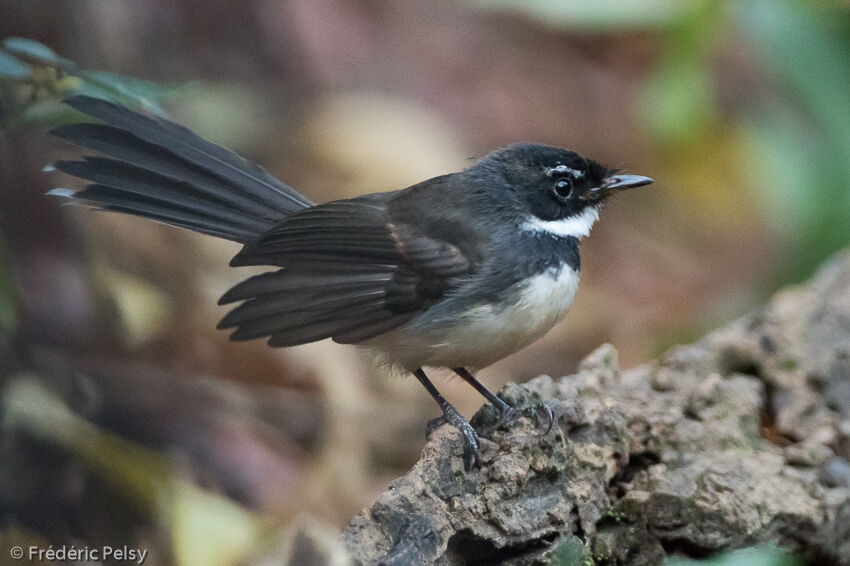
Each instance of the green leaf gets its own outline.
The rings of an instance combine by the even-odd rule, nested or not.
[[[255,550],[263,532],[262,523],[255,515],[226,498],[201,489],[186,482],[179,482],[172,493],[172,497],[168,502],[172,540],[176,565],[181,566],[229,566],[242,563],[247,555]]]
[[[706,560],[693,560],[674,557],[665,561],[665,566],[800,566],[800,562],[787,553],[777,548],[770,546],[759,546],[726,553],[718,557]]]
[[[764,61],[801,105],[842,153],[843,158],[836,166],[845,165],[845,176],[850,171],[850,61],[847,56],[850,44],[842,23],[841,10],[827,11],[813,4],[789,0],[752,0],[736,4],[739,25],[742,33],[752,44]]]
[[[748,0],[735,4],[736,22],[742,35],[753,47],[771,76],[770,81],[779,87],[779,97],[763,104],[751,122],[753,156],[745,161],[761,184],[772,222],[791,241],[787,254],[788,273],[782,274],[782,280],[793,281],[803,279],[825,258],[850,242],[850,193],[847,189],[847,180],[850,176],[850,81],[850,60],[845,56],[850,50],[850,40],[841,22],[841,12],[821,4],[787,0]]]
[[[0,51],[0,78],[5,78],[20,79],[27,78],[31,75],[31,71],[28,65],[26,65],[10,54],[2,51]]]
[[[664,52],[658,67],[648,80],[640,100],[640,110],[643,121],[659,140],[671,144],[680,144],[700,137],[706,126],[719,113],[714,93],[713,74],[709,56],[717,28],[725,20],[722,5],[716,2],[703,2],[696,5],[671,28],[664,39]]]
[[[5,388],[1,406],[3,418],[0,425],[63,449],[72,454],[91,471],[98,474],[115,486],[120,486],[125,498],[145,509],[154,510],[164,494],[169,492],[173,484],[173,469],[167,455],[150,450],[109,432],[105,432],[70,410],[64,400],[49,390],[34,376],[20,375]]]
[[[3,40],[2,45],[4,50],[20,58],[28,61],[46,64],[65,69],[70,69],[74,67],[73,62],[58,55],[50,48],[36,41],[30,39],[14,37]]]
[[[493,10],[507,10],[521,12],[545,24],[561,28],[573,28],[594,31],[614,31],[638,28],[661,28],[674,25],[683,18],[687,18],[694,9],[698,9],[703,2],[699,0],[646,0],[634,1],[612,0],[596,0],[589,2],[582,0],[474,0],[472,4],[479,8]]]
[[[551,556],[550,566],[584,566],[587,562],[585,559],[585,550],[583,542],[573,535],[569,535],[562,539],[557,545]]]
[[[16,297],[14,292],[15,286],[13,282],[7,254],[3,245],[2,239],[0,239],[0,327],[10,329],[14,328],[16,321]]]
[[[166,115],[161,105],[162,98],[176,90],[175,86],[161,84],[102,71],[78,71],[73,74],[83,80],[75,92],[140,107],[144,109],[159,115]]]
[[[174,563],[180,566],[228,566],[243,563],[245,556],[255,550],[266,529],[261,518],[221,495],[204,490],[175,474],[173,463],[166,454],[156,452],[97,427],[69,409],[65,402],[32,376],[19,376],[7,385],[0,403],[1,426],[65,450],[76,457],[86,468],[118,488],[126,500],[149,512],[158,512],[158,517],[172,530],[175,558]]]
[[[69,123],[79,121],[80,114],[68,106],[60,103],[60,100],[48,99],[44,99],[27,104],[19,113],[11,118],[7,124],[8,128],[13,129],[25,124],[32,124],[41,126],[46,128],[50,128]]]
[[[713,94],[712,80],[708,67],[700,62],[685,62],[674,60],[661,67],[648,81],[641,101],[641,108],[643,120],[657,138],[669,143],[681,143],[700,133],[716,111],[716,106]]]

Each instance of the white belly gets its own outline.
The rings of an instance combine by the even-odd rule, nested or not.
[[[362,344],[378,351],[380,359],[411,371],[421,366],[483,368],[519,350],[542,336],[564,316],[572,303],[579,284],[579,274],[565,265],[549,269],[515,286],[506,294],[514,299],[510,304],[500,307],[492,305],[481,305],[474,307],[450,322],[435,328],[427,324],[427,312],[404,326]]]

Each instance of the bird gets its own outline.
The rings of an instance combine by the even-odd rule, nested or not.
[[[649,177],[624,173],[569,150],[538,143],[517,143],[492,151],[462,171],[438,176],[400,190],[373,193],[317,205],[258,165],[200,137],[180,124],[99,98],[76,94],[64,100],[69,106],[96,120],[62,125],[51,134],[98,154],[54,162],[51,167],[89,183],[77,189],[57,188],[48,192],[68,204],[133,215],[242,244],[229,265],[278,268],[249,278],[225,292],[218,304],[235,305],[217,327],[232,330],[231,341],[265,338],[271,347],[293,346],[325,339],[366,347],[381,362],[413,374],[438,404],[443,415],[429,422],[428,431],[447,423],[460,430],[464,470],[480,466],[478,433],[440,393],[423,368],[449,368],[476,389],[506,419],[518,412],[478,381],[474,373],[536,341],[565,316],[578,289],[580,268],[579,244],[598,219],[601,206],[615,193],[653,183]]]

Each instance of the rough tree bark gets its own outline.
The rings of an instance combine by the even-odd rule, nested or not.
[[[444,426],[433,434],[415,468],[392,484],[373,506],[352,520],[342,538],[349,553],[361,563],[410,564],[658,564],[669,555],[705,556],[716,551],[771,541],[815,564],[850,564],[850,252],[832,259],[808,284],[779,292],[764,309],[713,332],[694,345],[673,348],[659,360],[621,373],[613,346],[601,346],[582,363],[577,374],[558,379],[542,376],[520,386],[509,384],[501,393],[513,404],[528,405],[545,399],[555,411],[556,423],[545,436],[528,418],[492,431],[482,442],[482,468],[465,474],[456,430]],[[478,426],[491,422],[495,416],[485,407],[473,420]]]

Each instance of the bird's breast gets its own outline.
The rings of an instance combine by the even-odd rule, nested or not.
[[[426,366],[483,368],[523,348],[542,336],[564,316],[572,303],[578,288],[579,274],[569,264],[563,263],[526,278],[510,286],[497,303],[485,302],[460,309],[448,316],[427,311],[397,329],[373,339],[367,344],[381,351],[386,360],[409,369]]]

